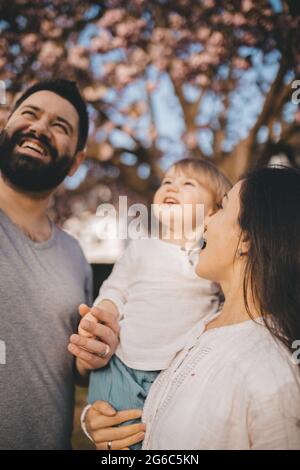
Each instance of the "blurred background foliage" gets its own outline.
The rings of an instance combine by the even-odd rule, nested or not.
[[[176,159],[188,156],[209,159],[215,162],[233,182],[251,167],[266,163],[275,155],[282,155],[293,165],[299,165],[300,147],[300,107],[291,102],[292,83],[300,74],[300,27],[299,2],[284,0],[151,0],[106,0],[102,1],[80,0],[65,1],[61,0],[0,0],[0,79],[6,83],[7,106],[0,106],[0,126],[4,123],[10,106],[17,94],[37,79],[60,76],[76,80],[89,106],[91,129],[86,161],[73,178],[68,178],[56,195],[54,209],[57,220],[61,222],[79,213],[94,213],[98,203],[112,201],[121,193],[127,193],[130,199],[149,202],[164,169]]]

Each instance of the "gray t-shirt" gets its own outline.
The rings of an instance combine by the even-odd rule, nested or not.
[[[76,240],[57,227],[53,225],[51,238],[47,242],[38,243],[31,241],[0,209],[0,344],[1,348],[0,367],[0,449],[70,449],[74,401],[74,359],[67,350],[70,335],[76,330],[79,318],[78,305],[83,302],[90,302],[92,294],[92,281],[91,270]]]

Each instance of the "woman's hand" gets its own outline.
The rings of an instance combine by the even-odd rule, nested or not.
[[[142,410],[137,409],[133,410],[125,410],[117,412],[106,402],[98,400],[94,403],[87,413],[85,421],[87,431],[94,441],[97,450],[108,450],[108,442],[111,442],[111,450],[129,450],[129,447],[143,440],[145,435],[145,423],[140,423],[117,427],[121,424],[130,420],[141,418],[142,414]]]

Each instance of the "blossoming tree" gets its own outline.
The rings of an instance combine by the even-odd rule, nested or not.
[[[299,107],[291,102],[293,81],[300,75],[300,16],[294,1],[282,0],[152,0],[105,0],[101,2],[86,0],[51,0],[16,1],[2,0],[0,4],[0,79],[6,83],[8,104],[23,87],[37,79],[50,76],[61,75],[77,80],[85,98],[89,102],[92,127],[88,149],[89,171],[81,187],[88,187],[100,179],[116,179],[139,194],[150,195],[164,166],[180,155],[189,155],[212,160],[234,181],[244,172],[255,165],[267,162],[274,153],[284,152],[292,164],[299,164],[300,118]],[[6,108],[2,106],[0,118],[5,119]]]

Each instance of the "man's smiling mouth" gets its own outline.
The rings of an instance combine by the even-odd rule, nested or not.
[[[27,149],[40,156],[44,157],[48,155],[48,152],[46,148],[39,142],[38,141],[26,138],[24,138],[19,145],[19,147],[23,149]]]

